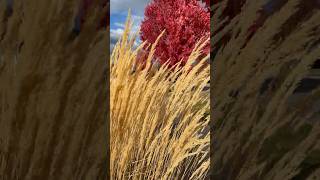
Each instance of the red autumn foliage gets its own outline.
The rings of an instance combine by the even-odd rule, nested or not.
[[[154,43],[160,33],[164,30],[166,31],[164,35],[161,38],[156,48],[154,56],[163,64],[169,60],[169,67],[173,66],[181,60],[183,66],[185,64],[196,43],[202,38],[205,37],[209,38],[210,34],[210,13],[208,7],[203,7],[200,5],[198,0],[153,0],[145,9],[145,18],[141,25],[141,39],[150,43]],[[203,53],[208,54],[210,50],[210,43],[204,48]],[[204,2],[208,3],[211,1],[206,1]]]

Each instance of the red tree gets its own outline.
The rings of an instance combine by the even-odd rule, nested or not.
[[[145,18],[141,25],[141,39],[150,43],[154,42],[162,31],[166,29],[166,33],[161,38],[156,48],[155,56],[160,62],[162,64],[169,60],[169,67],[174,65],[181,60],[183,66],[185,64],[197,41],[204,37],[210,38],[210,14],[208,4],[209,1],[206,1],[207,7],[201,6],[198,0],[153,0],[145,9]],[[208,43],[204,50],[204,54],[208,54],[210,50],[210,44]]]

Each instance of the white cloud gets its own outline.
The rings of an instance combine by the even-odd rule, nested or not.
[[[123,34],[124,33],[124,29],[122,28],[119,28],[115,29],[110,29],[110,52],[112,52],[112,51],[119,39]],[[141,41],[138,36],[135,42],[134,43],[133,49],[134,47],[134,49],[138,47],[138,46],[141,42]],[[132,36],[135,32],[136,33],[139,28],[139,26],[135,26],[135,28],[134,26],[130,35]]]
[[[125,24],[124,23],[116,22],[113,24],[118,27],[123,28],[125,27]]]
[[[121,28],[117,28],[119,29],[110,29],[110,51],[112,51],[112,50],[120,37],[121,37],[123,33],[123,29]]]
[[[133,24],[133,28],[132,26],[133,31],[138,31],[140,29],[140,25],[144,18],[145,17],[141,16],[134,15],[132,16]]]
[[[134,21],[141,22],[143,20],[143,16],[136,15],[132,15],[133,22]]]
[[[134,15],[136,16],[132,16],[132,19],[133,23],[131,28],[132,30],[132,32],[136,32],[139,31],[141,22],[142,22],[143,18],[142,16],[138,16]],[[114,25],[115,26],[118,28],[124,29],[125,27],[125,22],[115,22]],[[112,29],[110,30],[114,30],[116,29]]]
[[[123,28],[119,28],[115,29],[110,29],[110,36],[112,40],[113,38],[116,39],[120,38],[124,31]]]
[[[111,46],[112,45],[114,45],[122,35],[124,31],[125,26],[125,22],[116,22],[113,24],[117,27],[113,29],[110,29]],[[132,17],[133,23],[131,29],[131,34],[133,35],[135,33],[139,33],[138,30],[139,32],[141,22],[143,19],[143,17],[142,16],[134,15]],[[139,41],[139,38],[136,39]]]

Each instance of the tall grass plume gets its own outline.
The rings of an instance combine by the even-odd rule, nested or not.
[[[182,67],[177,66],[175,69],[169,69],[167,65],[163,65],[158,69],[154,69],[151,62],[157,42],[157,40],[151,47],[145,68],[132,71],[134,65],[139,51],[143,47],[145,47],[145,43],[141,44],[137,49],[133,50],[134,36],[130,37],[131,20],[129,15],[123,35],[113,50],[111,57],[110,83],[111,141],[111,179],[203,179],[207,177],[209,166],[209,147],[210,135],[207,131],[210,117],[208,114],[209,108],[209,94],[203,90],[210,78],[210,67],[204,65],[209,56],[205,57],[197,65],[192,67],[193,60],[197,59],[205,45],[209,41],[201,41],[195,45],[194,51],[192,52],[186,65]],[[164,32],[158,38],[158,39],[166,33]]]

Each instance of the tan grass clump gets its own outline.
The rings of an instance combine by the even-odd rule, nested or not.
[[[142,48],[143,44],[135,50],[131,50],[135,38],[129,38],[130,26],[130,13],[124,33],[112,52],[111,59],[110,91],[111,125],[111,179],[204,179],[207,175],[209,167],[209,133],[203,133],[208,127],[209,116],[207,113],[209,110],[209,94],[202,91],[209,79],[209,66],[205,67],[201,66],[208,58],[208,56],[189,71],[193,59],[197,59],[201,50],[207,41],[197,44],[186,66],[182,68],[173,70],[168,70],[165,65],[161,67],[150,76],[151,61],[156,43],[152,45],[145,69],[132,73],[132,68],[136,58],[137,52]],[[174,83],[171,81],[175,79]]]

